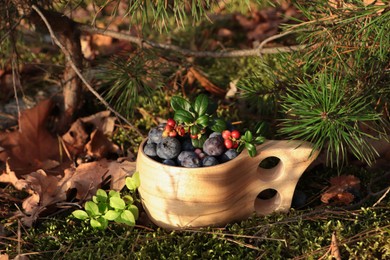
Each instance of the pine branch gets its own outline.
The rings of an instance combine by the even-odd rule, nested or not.
[[[284,52],[288,52],[297,51],[305,49],[308,45],[304,45],[284,46],[280,47],[264,48],[265,44],[271,41],[285,36],[294,32],[291,31],[285,32],[270,37],[266,39],[256,48],[244,50],[222,51],[196,51],[185,49],[175,45],[154,42],[141,38],[130,35],[129,34],[110,30],[93,27],[83,24],[78,23],[78,29],[81,31],[86,33],[97,34],[108,36],[118,39],[127,41],[135,44],[141,47],[146,47],[159,49],[163,50],[174,51],[188,57],[197,57],[220,58],[225,58],[248,57],[259,56],[263,54],[275,54]]]
[[[115,110],[102,98],[98,92],[93,89],[93,88],[85,78],[75,64],[70,53],[65,47],[58,39],[53,31],[51,26],[44,15],[36,5],[32,5],[32,9],[36,11],[43,21],[47,27],[52,38],[54,42],[62,51],[66,57],[66,58],[69,62],[72,68],[85,85],[90,92],[109,110],[135,130],[140,136],[144,135],[132,124],[124,117]]]

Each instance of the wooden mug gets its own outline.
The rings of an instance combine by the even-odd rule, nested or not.
[[[255,212],[259,215],[266,215],[275,211],[289,211],[297,182],[305,170],[318,155],[310,143],[301,141],[269,140],[257,146],[257,153],[256,157],[250,157],[245,149],[235,159],[215,166],[194,168],[188,168],[164,165],[148,157],[143,151],[146,139],[140,146],[136,163],[136,168],[140,176],[140,184],[139,191],[143,205],[149,218],[157,225],[166,228],[175,229],[210,226],[222,226],[235,221],[243,220],[249,217]],[[278,164],[270,169],[263,168],[261,162],[271,157],[279,158]],[[265,199],[257,196],[267,191],[273,191],[271,198]]]

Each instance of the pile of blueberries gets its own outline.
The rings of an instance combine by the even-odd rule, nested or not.
[[[231,144],[230,131],[224,131],[223,133],[215,132],[211,133],[204,142],[202,149],[194,147],[190,138],[196,138],[188,134],[181,135],[172,134],[172,130],[170,126],[166,124],[162,124],[153,128],[149,131],[147,143],[145,145],[143,149],[144,153],[151,158],[166,165],[192,168],[199,167],[205,167],[220,164],[236,158],[238,154],[236,150],[237,145]],[[232,140],[235,142],[236,138]]]

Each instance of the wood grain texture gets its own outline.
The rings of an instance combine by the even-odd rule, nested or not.
[[[168,166],[157,162],[145,155],[142,150],[146,140],[140,145],[136,165],[137,170],[140,174],[141,183],[139,190],[144,207],[151,220],[156,224],[164,228],[175,229],[208,226],[222,226],[228,223],[245,219],[253,214],[264,215],[277,211],[289,211],[296,184],[304,171],[317,156],[319,152],[313,151],[310,143],[298,141],[284,141],[268,140],[261,145],[257,146],[257,156],[251,158],[245,150],[234,160],[218,165],[209,167],[191,168]],[[280,159],[279,163],[271,169],[264,169],[259,166],[260,162],[269,157],[276,157]],[[257,197],[261,192],[268,189],[276,190],[276,194],[271,199],[261,199]]]

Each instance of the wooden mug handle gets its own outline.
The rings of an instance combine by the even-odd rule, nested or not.
[[[247,157],[246,162],[251,172],[252,179],[248,185],[251,185],[249,195],[251,199],[254,199],[254,209],[258,215],[266,215],[274,211],[287,211],[290,207],[297,182],[306,169],[315,159],[318,155],[318,151],[314,150],[311,143],[300,141],[276,140],[267,140],[262,144],[257,146],[257,155],[254,157]],[[268,158],[280,159],[276,165],[270,169],[261,167],[261,163]],[[270,195],[266,198],[259,196],[266,193]]]

